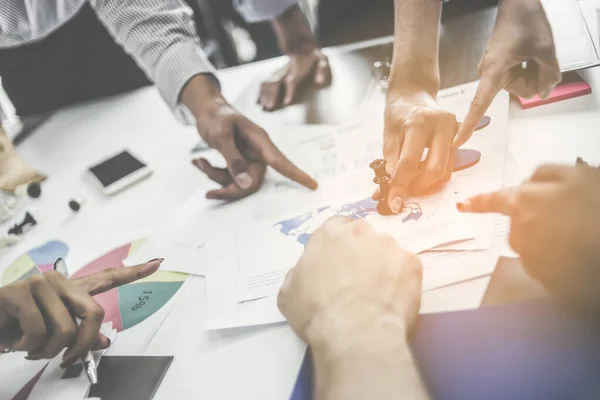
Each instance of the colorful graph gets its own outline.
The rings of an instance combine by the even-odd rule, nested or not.
[[[105,317],[104,322],[112,321],[114,326],[119,332],[135,326],[146,319],[160,309],[178,290],[188,275],[166,271],[159,271],[149,277],[95,296],[94,299],[105,309]],[[51,241],[41,246],[31,250],[11,263],[0,278],[0,282],[5,285],[31,277],[51,270],[54,262],[58,258],[64,258],[68,261],[69,248],[65,243],[58,241]],[[73,277],[79,277],[98,272],[110,267],[117,268],[123,268],[123,260],[135,252],[145,240],[141,239],[119,247],[93,261],[78,271]]]
[[[371,214],[376,214],[377,202],[370,198],[366,198],[357,202],[345,204],[339,207],[329,206],[325,206],[292,218],[278,222],[274,226],[284,235],[292,237],[301,245],[305,246],[312,233],[324,223],[329,218],[335,216],[344,216],[354,219],[365,218]],[[423,214],[420,206],[416,203],[406,203],[403,212],[395,216],[401,218],[404,223],[410,220],[419,220]]]

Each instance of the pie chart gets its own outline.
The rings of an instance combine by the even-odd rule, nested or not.
[[[159,271],[144,279],[119,287],[93,297],[105,309],[105,317],[104,322],[113,322],[113,327],[119,332],[135,326],[149,317],[161,308],[179,290],[188,275],[167,271]],[[5,285],[31,277],[51,270],[57,258],[64,258],[68,261],[69,247],[61,241],[50,241],[42,246],[32,249],[12,262],[6,269],[0,278],[1,285]],[[79,270],[73,277],[80,277],[101,271],[107,268],[123,268],[123,260],[135,252],[146,239],[140,239],[117,248],[98,258]]]

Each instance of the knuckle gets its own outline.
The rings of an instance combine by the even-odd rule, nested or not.
[[[359,220],[355,220],[350,224],[352,233],[358,236],[362,236],[368,233],[369,231],[370,225],[365,221],[361,219],[357,219]]]
[[[33,286],[38,287],[46,282],[46,274],[42,275],[36,275],[30,278],[29,279],[30,284]]]
[[[446,170],[445,166],[438,163],[437,164],[430,166],[427,167],[426,172],[427,176],[433,179],[441,179],[445,174]]]
[[[397,243],[395,239],[390,235],[385,234],[381,234],[379,241],[385,249],[393,248],[397,247]]]
[[[41,340],[46,336],[48,332],[46,326],[43,324],[36,324],[36,325],[32,327],[30,331],[28,333],[28,337],[29,335],[31,341],[36,343]]]
[[[412,109],[404,119],[404,127],[406,131],[410,128],[418,128],[426,125],[427,123],[435,113],[431,110],[427,109],[423,107],[416,107]]]
[[[552,60],[555,56],[555,48],[554,44],[552,40],[544,40],[537,43],[537,52],[548,61]]]
[[[104,319],[105,313],[104,309],[96,302],[94,301],[89,305],[88,310],[88,315],[91,320],[97,321],[101,321]]]
[[[44,274],[47,280],[48,279],[53,281],[60,280],[66,280],[66,278],[59,272],[54,270],[50,270],[52,271],[49,271]]]
[[[56,328],[55,333],[66,340],[70,340],[71,338],[75,337],[76,333],[76,329],[74,324],[62,324]]]
[[[401,159],[398,164],[398,169],[402,171],[408,171],[416,169],[419,164],[421,160],[421,159],[420,155],[416,155],[412,154],[407,156],[406,156]]]

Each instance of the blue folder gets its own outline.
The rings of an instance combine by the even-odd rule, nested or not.
[[[413,352],[423,378],[433,399],[462,400],[600,399],[600,324],[591,316],[576,316],[567,312],[553,300],[547,299],[527,302],[488,306],[474,310],[426,315],[422,315],[411,341]],[[292,393],[291,400],[312,400],[313,385],[312,360],[308,350]]]

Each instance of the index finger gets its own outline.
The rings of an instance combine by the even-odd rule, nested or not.
[[[429,137],[430,136],[429,127],[417,126],[419,127],[409,127],[406,133],[405,138],[397,164],[393,166],[394,170],[389,188],[388,201],[390,207],[395,214],[402,210],[403,202],[406,199],[409,185],[411,181],[416,174],[421,163],[421,159]]]
[[[263,132],[255,138],[256,142],[259,148],[258,151],[265,163],[284,176],[312,190],[317,189],[318,183],[310,176],[295,165],[278,149],[265,132]],[[262,128],[255,127],[255,129],[260,129]]]
[[[92,296],[99,294],[120,286],[142,279],[151,275],[159,269],[163,259],[156,259],[140,265],[132,267],[118,268],[110,268],[94,274],[79,278],[72,279],[71,283],[81,288]]]
[[[457,134],[453,142],[453,147],[458,148],[468,140],[483,117],[496,96],[500,91],[504,85],[504,73],[499,69],[495,69],[482,75],[482,76],[477,88],[476,92],[464,121],[460,126]]]
[[[477,195],[457,203],[457,207],[460,212],[471,213],[500,213],[508,216],[512,216],[516,205],[516,201],[519,188],[517,186],[512,188],[503,189],[490,193]]]

